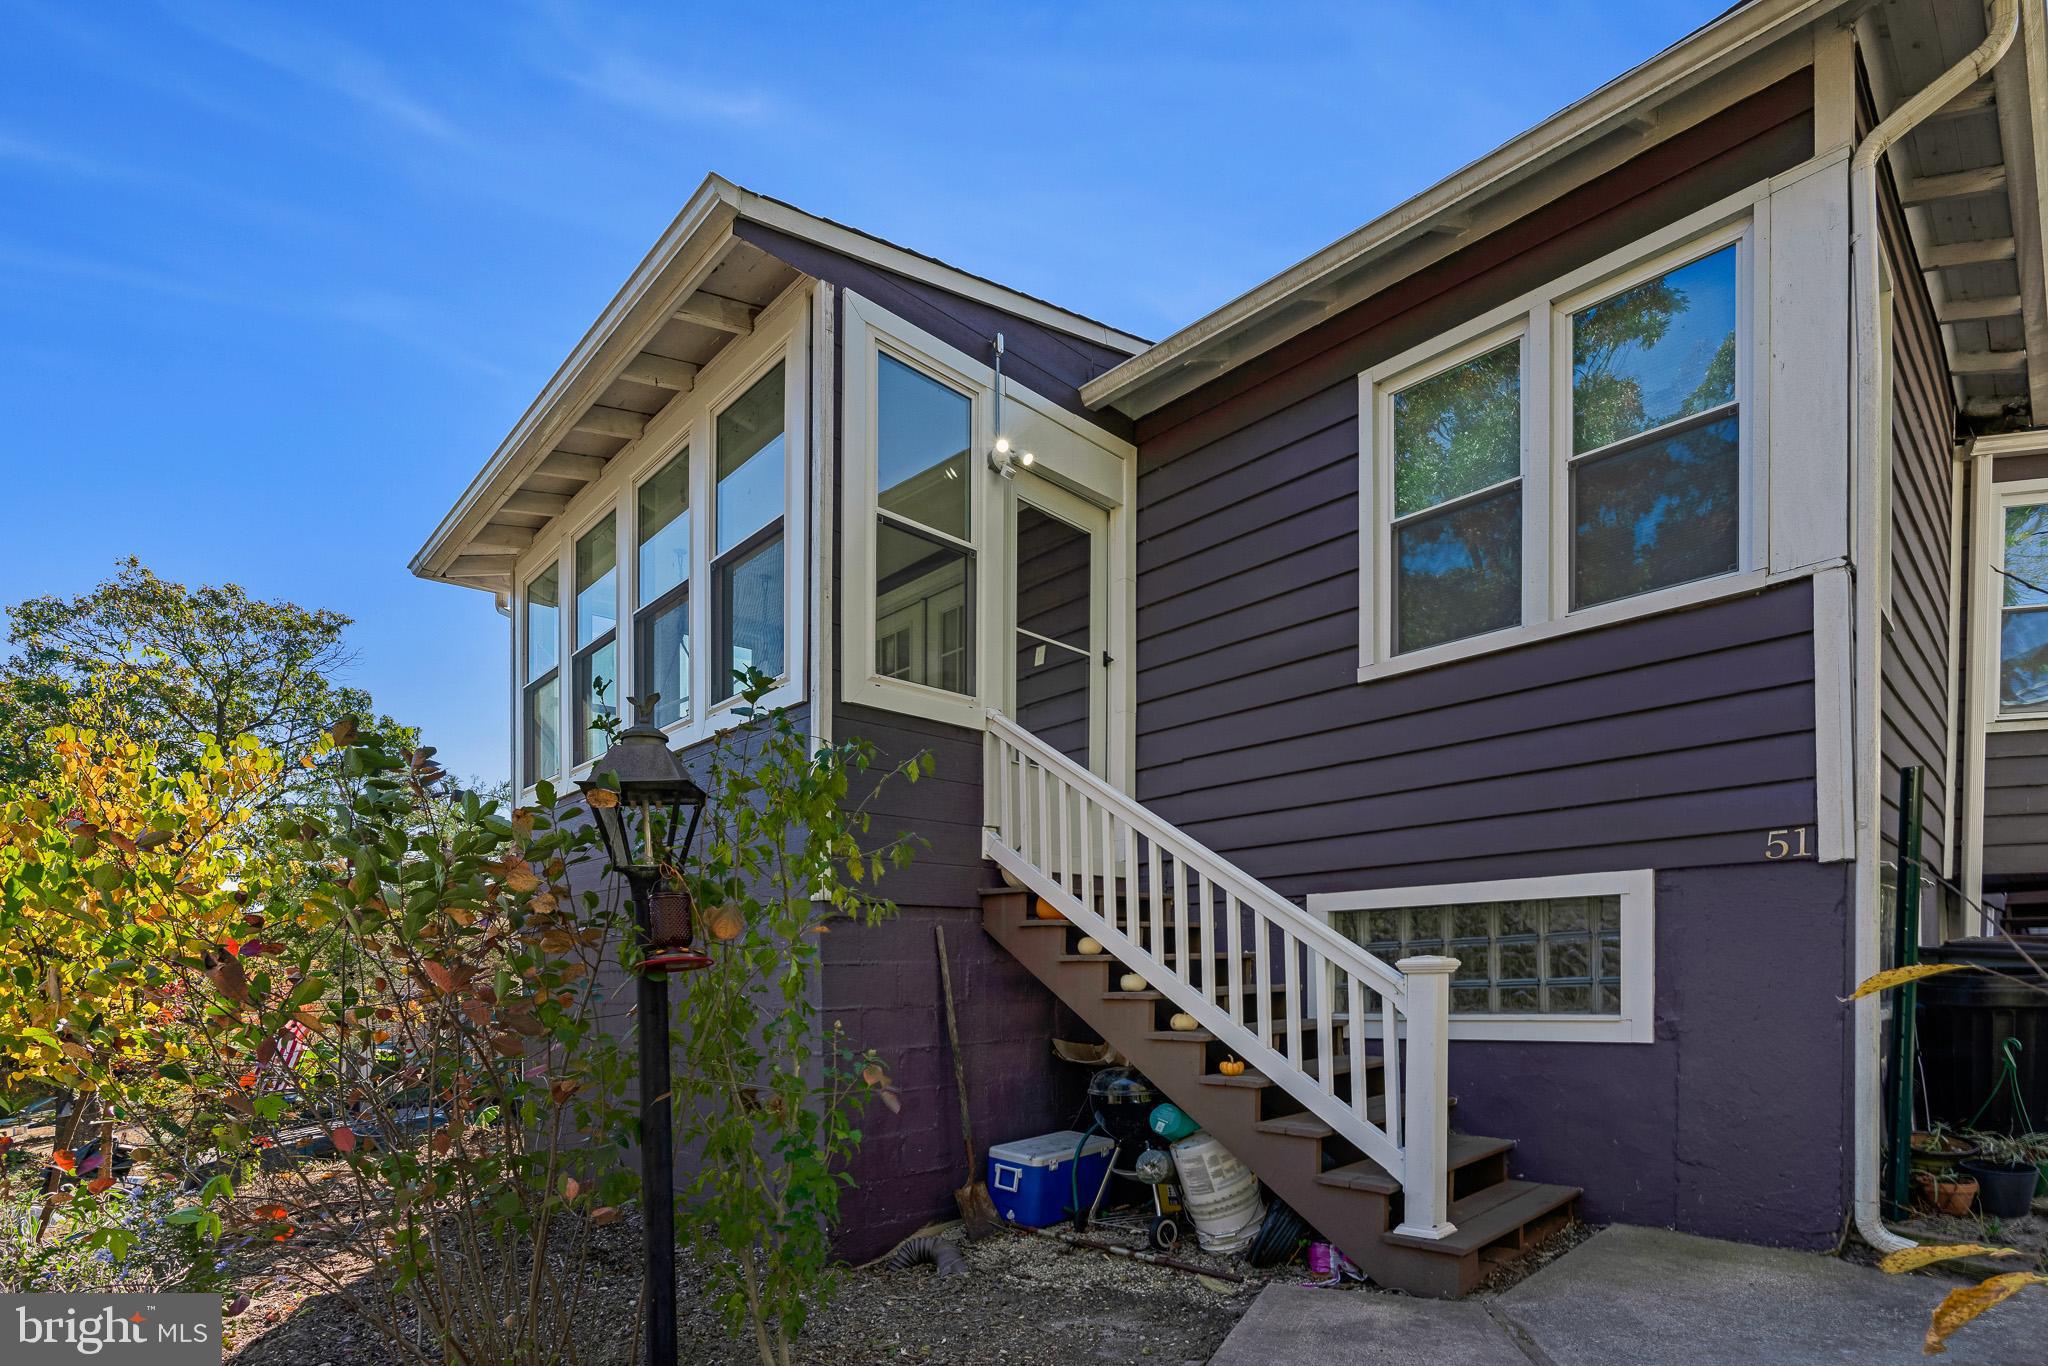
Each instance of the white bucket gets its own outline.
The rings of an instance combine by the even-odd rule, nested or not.
[[[1266,1213],[1255,1173],[1227,1150],[1220,1141],[1204,1131],[1171,1145],[1187,1210],[1194,1223],[1202,1250],[1226,1255],[1243,1251],[1253,1242]]]

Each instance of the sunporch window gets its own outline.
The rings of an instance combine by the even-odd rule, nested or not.
[[[689,451],[686,447],[638,488],[635,503],[638,547],[635,637],[639,697],[656,696],[653,719],[665,727],[690,716],[690,579],[692,549],[689,500]]]
[[[575,592],[574,613],[576,650],[573,663],[575,695],[575,761],[579,764],[603,754],[610,741],[604,725],[618,715],[619,693],[617,634],[617,539],[615,514],[609,514],[576,541],[574,553]]]
[[[880,354],[876,372],[877,477],[875,674],[971,697],[974,691],[971,648],[974,556],[969,451],[972,439],[972,399],[890,355]]]
[[[715,434],[716,483],[714,491],[713,628],[713,696],[719,702],[736,694],[736,674],[751,668],[775,678],[784,672],[785,612],[785,559],[782,530],[786,479],[784,366],[779,363],[718,415]]]
[[[524,595],[525,607],[522,686],[525,770],[524,781],[527,786],[560,772],[559,720],[560,578],[558,565],[552,565],[529,582]]]

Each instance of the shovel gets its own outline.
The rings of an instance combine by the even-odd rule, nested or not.
[[[964,1060],[960,1044],[944,927],[940,923],[935,929],[946,1020],[961,1111],[962,1129],[966,1153],[968,1182],[954,1192],[967,1239],[976,1240],[996,1234],[1002,1227],[989,1194],[977,1174],[976,1149],[972,1134]]]

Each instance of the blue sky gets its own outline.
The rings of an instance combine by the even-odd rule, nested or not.
[[[222,582],[352,615],[356,682],[439,746],[456,773],[496,778],[506,771],[505,625],[485,595],[412,580],[407,559],[707,170],[1147,336],[1163,336],[1417,191],[1654,52],[1723,7],[1649,0],[1509,6],[1488,0],[1310,5],[1121,4],[1062,7],[711,4],[84,4],[0,2],[0,602],[87,589],[130,552],[173,579]]]

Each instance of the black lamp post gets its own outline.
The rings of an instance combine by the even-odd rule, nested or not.
[[[662,884],[687,856],[707,795],[684,773],[661,730],[651,722],[655,698],[631,699],[638,720],[619,735],[601,761],[604,770],[579,783],[603,838],[611,866],[628,880],[643,959],[639,965],[637,1022],[641,1160],[644,1206],[645,1322],[646,1359],[650,1366],[674,1366],[677,1356],[672,1126],[671,1121],[667,972],[707,967],[711,960],[691,945],[694,917],[688,889],[664,890]]]

